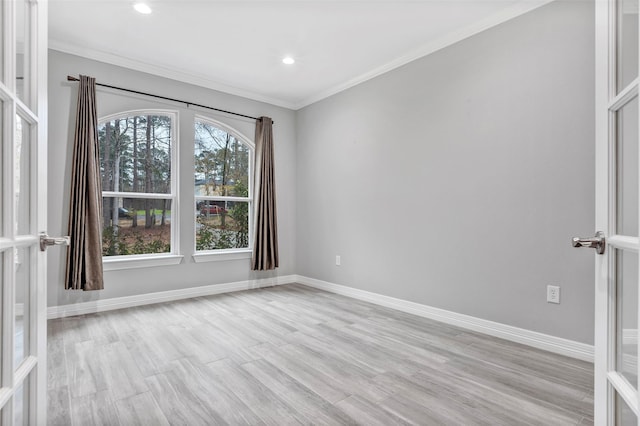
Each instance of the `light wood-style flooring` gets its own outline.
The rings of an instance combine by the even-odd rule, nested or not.
[[[593,365],[341,296],[298,285],[290,285],[206,297],[49,321],[49,425],[261,425],[340,425],[347,424],[378,425],[592,425],[593,385]]]

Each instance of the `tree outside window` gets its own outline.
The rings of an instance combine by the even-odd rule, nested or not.
[[[248,248],[250,243],[250,207],[252,199],[250,178],[251,172],[252,147],[248,141],[218,123],[203,118],[196,121],[195,126],[194,160],[195,164],[194,174],[196,223],[196,251]]]
[[[98,130],[103,196],[103,256],[116,256],[142,254],[167,253],[172,252],[172,224],[177,212],[172,212],[172,206],[175,200],[173,177],[173,152],[176,148],[174,133],[176,117],[174,113],[160,113],[155,111],[130,113],[108,118],[101,121]]]

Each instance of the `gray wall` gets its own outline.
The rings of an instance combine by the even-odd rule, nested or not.
[[[593,251],[571,249],[570,237],[594,232],[594,14],[592,2],[557,1],[301,110],[297,114],[297,274],[587,343],[593,343]],[[561,285],[561,305],[546,303],[546,285]],[[341,255],[342,266],[335,266],[335,255]]]
[[[277,275],[299,274],[591,344],[593,329],[593,252],[570,249],[569,238],[594,231],[593,3],[557,1],[320,102],[296,112],[51,50],[49,64],[49,235],[65,235],[68,204],[71,140],[77,85],[66,81],[66,75],[89,74],[102,81],[251,114],[274,117],[276,150],[281,266]],[[193,234],[183,233],[180,239],[185,260],[182,265],[107,272],[105,291],[84,293],[63,290],[63,252],[49,250],[49,306],[272,276],[250,273],[248,260],[196,264],[191,261]],[[99,115],[140,108],[178,108],[182,123],[190,122],[195,111],[109,91],[99,90]],[[181,125],[181,167],[191,167],[192,127]],[[214,116],[252,138],[254,122],[218,115]],[[546,284],[561,285],[561,305],[546,304]],[[180,180],[180,197],[190,201],[194,191],[190,179]],[[181,215],[191,215],[191,203],[181,203]],[[335,266],[335,255],[342,256],[342,266]]]
[[[77,84],[66,82],[66,76],[84,74],[96,77],[97,81],[209,105],[254,116],[267,115],[275,120],[274,130],[276,171],[276,182],[278,193],[278,212],[281,225],[279,229],[281,266],[276,275],[294,274],[296,261],[295,238],[295,162],[295,113],[289,110],[202,88],[50,50],[49,61],[49,114],[48,231],[50,235],[66,235],[69,197],[70,163],[72,156],[72,129],[74,125]],[[48,257],[48,306],[69,304],[86,301],[207,285],[240,281],[249,279],[271,277],[274,273],[251,273],[248,259],[194,264],[192,258],[195,236],[190,232],[183,232],[180,237],[184,261],[181,265],[105,272],[105,290],[98,292],[64,291],[64,259],[62,250],[50,249]],[[196,111],[183,105],[160,103],[134,95],[98,89],[98,114],[102,116],[128,110],[147,108],[178,109],[180,119],[180,167],[190,169],[193,165],[193,119]],[[180,210],[182,217],[193,216],[193,178],[183,174],[179,184]],[[200,111],[228,124],[250,138],[254,137],[255,123],[250,120],[233,118],[229,116]]]

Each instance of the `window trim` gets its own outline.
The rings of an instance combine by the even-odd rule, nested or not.
[[[179,138],[180,114],[178,110],[170,109],[153,109],[140,109],[123,111],[98,118],[98,128],[106,122],[118,119],[122,119],[134,116],[153,115],[163,115],[171,117],[171,149],[170,168],[171,172],[170,193],[145,193],[102,191],[101,196],[102,200],[106,196],[110,198],[159,199],[171,199],[171,206],[170,239],[171,251],[166,253],[149,253],[133,255],[102,256],[104,271],[178,264],[184,259],[180,249],[180,204],[179,200],[180,164],[180,142]]]
[[[108,271],[128,269],[146,268],[151,267],[176,265],[181,263],[184,257],[183,255],[170,254],[164,253],[155,253],[153,254],[130,255],[118,256],[103,256],[103,270]]]
[[[196,123],[200,123],[210,125],[226,132],[234,137],[249,148],[248,169],[248,197],[224,196],[199,196],[195,194],[195,185],[193,194],[194,222],[193,234],[194,238],[192,259],[197,263],[213,261],[235,260],[240,259],[250,258],[253,252],[254,230],[254,167],[255,143],[240,131],[214,118],[204,115],[196,114],[193,121],[194,133],[194,142],[192,155],[195,161],[195,127]],[[248,202],[249,221],[248,226],[248,247],[244,248],[197,250],[196,218],[198,213],[196,207],[199,201],[227,201]],[[193,173],[195,175],[195,164],[194,162]]]
[[[201,263],[219,261],[226,261],[251,259],[253,250],[252,248],[244,248],[240,249],[222,249],[202,251],[192,254],[192,258],[195,263]]]

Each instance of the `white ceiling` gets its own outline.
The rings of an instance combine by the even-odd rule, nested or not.
[[[50,48],[107,62],[294,109],[305,106],[544,4],[551,0],[443,0],[383,1],[291,0],[287,1],[149,0],[154,13],[144,16],[132,10],[132,0],[49,0]],[[280,61],[287,55],[293,56],[297,62],[289,67]]]

